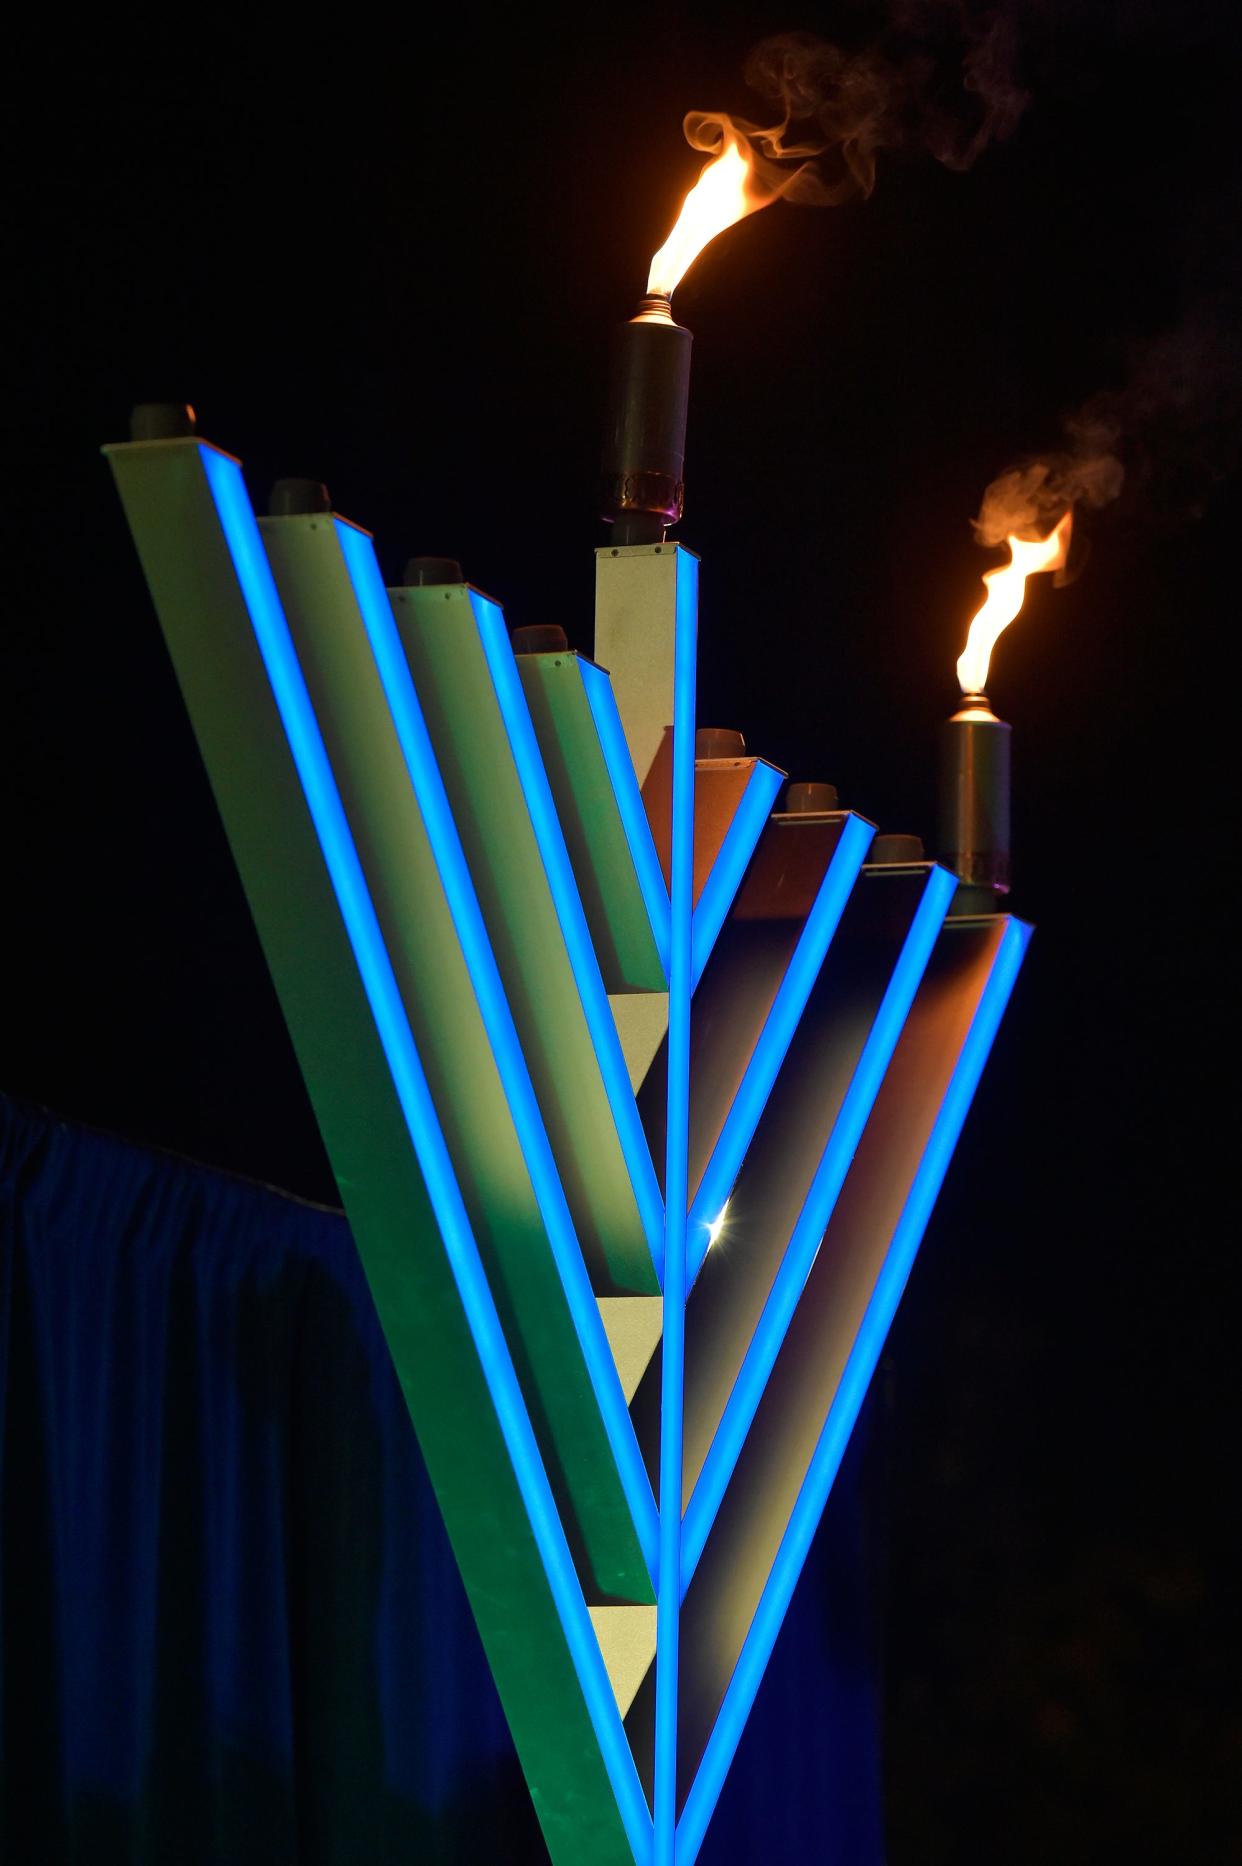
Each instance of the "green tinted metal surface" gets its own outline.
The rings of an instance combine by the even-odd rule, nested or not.
[[[658,1280],[553,898],[474,617],[475,594],[465,585],[392,589],[390,596],[456,820],[578,1232],[599,1293],[657,1293]]]
[[[632,1856],[453,1276],[439,1241],[433,1214],[210,495],[196,439],[121,446],[107,450],[145,572],[431,1477],[551,1853],[560,1866],[629,1866]]]
[[[264,519],[262,535],[437,1109],[588,1600],[651,1601],[652,1585],[601,1420],[600,1413],[426,831],[331,516]]]
[[[532,653],[518,656],[519,669],[604,979],[609,992],[665,991],[667,984],[582,678],[578,655],[565,653]]]

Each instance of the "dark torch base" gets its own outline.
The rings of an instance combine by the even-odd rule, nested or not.
[[[993,714],[985,694],[966,694],[957,713],[943,725],[941,739],[938,843],[941,859],[962,882],[953,907],[954,915],[994,911],[1010,887],[1010,779],[1011,727]]]
[[[613,541],[619,545],[659,542],[682,515],[685,441],[692,333],[672,321],[668,298],[653,296],[643,300],[635,317],[618,329],[613,349],[609,396],[601,466],[601,517],[613,526]]]

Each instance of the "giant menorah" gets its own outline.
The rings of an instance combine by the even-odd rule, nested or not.
[[[441,566],[386,590],[368,534],[295,489],[256,521],[237,460],[186,431],[109,447],[110,461],[549,1850],[558,1866],[694,1861],[786,1611],[1024,954],[1030,929],[979,904],[947,869],[921,860],[872,859],[873,826],[809,789],[774,814],[782,774],[765,761],[695,738],[698,560],[671,542],[617,544],[598,553],[595,661],[539,628],[509,638],[499,606]]]

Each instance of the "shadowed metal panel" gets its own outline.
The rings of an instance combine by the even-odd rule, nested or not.
[[[812,1188],[822,1181],[826,1160],[843,1177],[854,1147],[840,1117],[854,1095],[853,1127],[866,1118],[874,1088],[853,1085],[924,896],[928,870],[896,875],[882,869],[867,871],[854,889],[832,946],[832,963],[819,974],[732,1195],[726,1228],[707,1256],[689,1302],[686,1335],[684,1471],[688,1561],[693,1566],[750,1418],[736,1384],[745,1365],[757,1390],[779,1347],[783,1327],[756,1336],[778,1284],[795,1302],[806,1270],[790,1254]],[[652,1369],[640,1386],[631,1410],[650,1466],[658,1425]],[[715,1446],[704,1489],[696,1490]],[[730,1432],[714,1445],[727,1414]],[[763,999],[747,1015],[757,1020]]]
[[[1028,929],[999,916],[983,922],[945,922],[731,1481],[683,1605],[682,1781],[696,1780],[681,1837],[689,1860],[695,1852],[911,1267],[915,1252],[1024,950]]]
[[[727,1266],[713,1278],[710,1297],[694,1306],[691,1331],[697,1380],[687,1387],[687,1445],[702,1457],[686,1513],[681,1583],[688,1584],[804,1286],[956,886],[954,876],[933,865],[903,873],[882,867],[867,871],[855,895],[858,917],[808,1006],[795,1053],[791,1055],[756,1139],[754,1177],[747,1173],[736,1194],[740,1239],[734,1237],[733,1209],[718,1250]]]
[[[689,1181],[691,1191],[690,1272],[696,1275],[707,1247],[707,1231],[728,1197],[824,959],[869,843],[872,828],[860,818],[845,814],[819,819],[782,816],[771,817],[696,995],[692,1039]],[[660,1071],[654,1069],[638,1098],[654,1150],[663,1133],[664,1093]]]

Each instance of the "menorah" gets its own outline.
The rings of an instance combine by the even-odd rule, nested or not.
[[[174,420],[106,450],[552,1859],[560,1866],[690,1865],[699,1851],[1029,941],[1029,928],[1003,912],[977,913],[949,869],[873,843],[873,825],[808,788],[774,811],[783,773],[710,736],[696,750],[697,558],[671,542],[618,545],[598,552],[595,661],[538,626],[509,638],[500,608],[442,563],[386,590],[369,536],[299,482],[256,521],[237,461]]]

